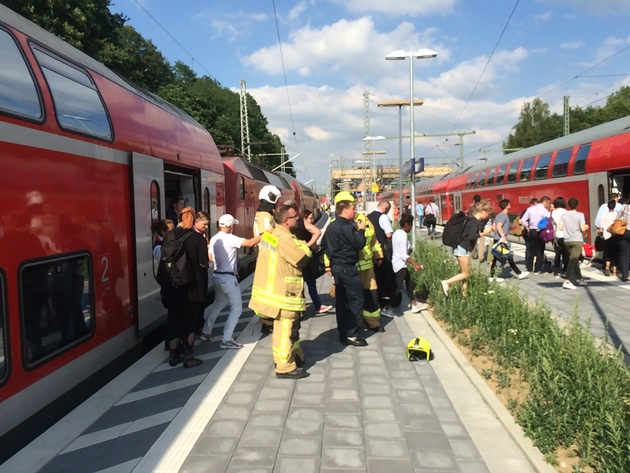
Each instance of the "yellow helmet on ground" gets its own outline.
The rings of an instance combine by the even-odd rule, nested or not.
[[[410,341],[407,346],[407,354],[409,361],[416,361],[422,359],[426,357],[426,361],[430,359],[430,355],[431,349],[430,344],[425,338],[418,337]]]
[[[349,192],[347,191],[341,191],[336,195],[334,199],[336,204],[337,203],[343,201],[345,201],[354,202],[355,200],[354,196]]]

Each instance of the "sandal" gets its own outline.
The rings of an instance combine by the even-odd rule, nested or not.
[[[196,358],[191,354],[190,355],[186,355],[185,359],[183,361],[183,367],[186,368],[190,368],[198,366],[202,364],[203,360]]]
[[[170,351],[169,360],[169,365],[172,367],[176,366],[184,361],[185,358],[183,354],[177,350],[172,350]]]

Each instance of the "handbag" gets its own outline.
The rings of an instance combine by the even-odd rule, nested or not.
[[[494,258],[498,261],[502,263],[507,261],[513,257],[513,252],[510,248],[508,244],[497,241],[492,247],[491,251]]]
[[[627,229],[627,224],[625,220],[620,219],[616,219],[613,223],[607,230],[607,232],[611,233],[611,234],[620,236],[624,235]]]

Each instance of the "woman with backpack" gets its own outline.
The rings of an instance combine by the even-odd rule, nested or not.
[[[489,201],[482,201],[475,205],[473,217],[467,220],[462,231],[459,244],[454,248],[453,252],[460,267],[461,272],[447,280],[441,281],[441,286],[445,296],[448,296],[448,292],[451,284],[459,281],[463,281],[462,290],[465,294],[467,287],[467,279],[469,275],[470,253],[473,249],[480,234],[480,221],[488,219],[492,210]]]

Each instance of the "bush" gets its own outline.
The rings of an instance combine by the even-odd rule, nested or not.
[[[630,471],[630,373],[621,353],[599,345],[586,327],[575,316],[566,329],[559,328],[544,302],[533,303],[522,297],[515,288],[488,283],[488,274],[479,269],[472,271],[465,297],[455,284],[451,287],[448,298],[444,297],[439,282],[459,272],[456,261],[442,248],[428,242],[418,242],[416,257],[425,267],[425,271],[414,274],[417,289],[430,298],[436,317],[443,320],[452,336],[462,337],[473,352],[490,354],[499,365],[509,371],[516,368],[529,387],[528,396],[519,404],[511,403],[510,407],[520,425],[543,453],[553,456],[556,448],[576,446],[583,462],[600,472],[621,473]]]

